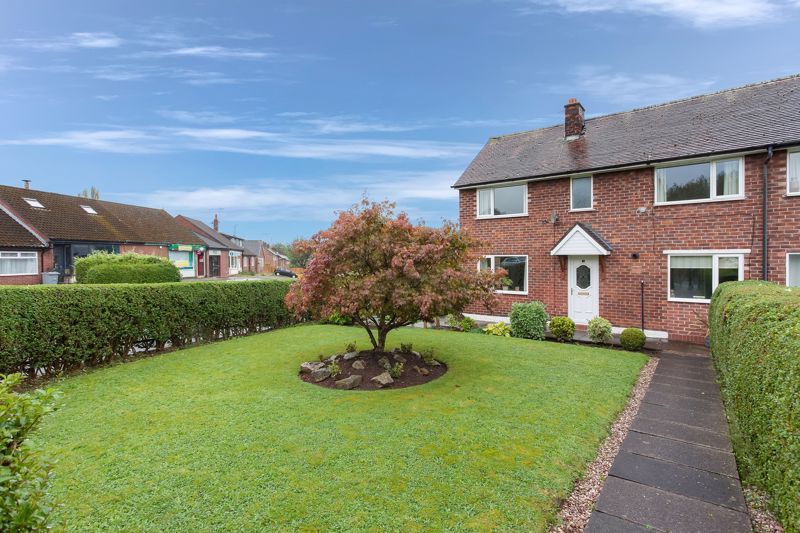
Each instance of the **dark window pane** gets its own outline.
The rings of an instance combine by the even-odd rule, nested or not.
[[[576,270],[576,282],[577,286],[581,289],[585,289],[590,286],[591,272],[590,268],[586,265],[580,265]]]
[[[722,283],[730,281],[739,281],[739,258],[735,257],[720,257],[718,260],[718,270],[719,283]]]
[[[672,257],[670,271],[670,291],[671,297],[693,299],[710,299],[712,294],[712,256],[692,256],[690,257]]]
[[[662,202],[683,201],[689,200],[710,199],[710,162],[674,167],[662,168],[657,170],[657,199]]]
[[[525,282],[527,270],[527,262],[524,256],[508,256],[506,257],[495,257],[495,268],[503,268],[507,273],[507,278],[511,284],[507,286],[503,290],[525,292]]]
[[[515,186],[513,187],[503,187],[494,189],[494,215],[499,215],[520,214],[524,212],[525,192],[525,186]]]
[[[592,177],[580,178],[572,179],[572,209],[588,209],[592,207]]]

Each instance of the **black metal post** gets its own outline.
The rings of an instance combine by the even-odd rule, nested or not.
[[[640,288],[641,310],[641,328],[643,332],[645,328],[645,295],[644,291],[645,285],[645,281],[641,279],[640,284]]]

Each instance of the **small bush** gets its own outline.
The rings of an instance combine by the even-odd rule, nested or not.
[[[517,337],[542,340],[545,338],[545,332],[548,316],[544,304],[538,301],[528,303],[517,303],[513,304],[510,316],[512,336]]]
[[[85,284],[137,283],[160,283],[177,282],[181,280],[180,271],[172,264],[168,262],[143,264],[109,263],[95,266],[88,270],[85,277]]]
[[[334,378],[338,376],[341,372],[341,369],[336,360],[334,360],[329,363],[328,367],[331,373],[331,377]]]
[[[388,372],[393,379],[397,379],[401,377],[403,373],[404,369],[404,363],[398,361],[396,364],[388,369]]]
[[[714,293],[709,311],[709,321],[712,353],[718,374],[725,406],[731,425],[731,435],[742,480],[768,493],[772,509],[787,532],[800,530],[800,391],[800,289],[756,281],[722,283]]]
[[[568,317],[564,316],[556,316],[551,319],[549,326],[550,331],[559,342],[568,342],[572,340],[574,336],[576,327],[574,321]]]
[[[435,362],[434,353],[432,349],[426,349],[428,350],[423,350],[420,355],[424,362],[429,365]]]
[[[354,323],[350,317],[343,316],[338,313],[334,313],[329,316],[325,322],[335,325],[348,326],[352,325]]]
[[[640,351],[644,346],[646,342],[646,337],[643,331],[638,328],[625,328],[620,335],[620,344],[625,350],[632,351]]]
[[[463,317],[460,322],[459,327],[464,332],[468,332],[477,326],[475,320],[469,317]]]
[[[356,352],[357,350],[357,344],[354,340],[350,342],[346,343],[344,350],[345,350],[345,353]]]
[[[105,281],[100,280],[92,282],[89,277],[89,272],[95,268],[107,265],[115,265],[122,266],[118,274],[105,274],[106,276],[113,275],[118,277],[126,275],[132,277],[128,279],[142,278],[132,273],[134,269],[125,267],[152,265],[164,265],[163,272],[169,271],[173,273],[172,277],[165,281],[181,281],[180,270],[172,264],[167,258],[156,256],[133,253],[119,254],[113,254],[97,250],[88,256],[75,260],[75,277],[77,283],[110,283],[119,282],[142,283],[147,281]],[[152,282],[163,282],[160,277]],[[106,273],[110,270],[105,266]]]
[[[413,350],[413,344],[411,343],[401,343],[400,346],[400,351],[403,353],[411,353]]]
[[[21,382],[22,374],[12,374],[7,376],[0,376],[0,450],[2,465],[0,469],[0,530],[12,532],[47,531],[53,526],[51,517],[52,505],[48,496],[51,472],[50,466],[26,440],[29,434],[37,427],[44,416],[55,409],[56,393],[39,389],[26,393],[17,393],[12,390]]]
[[[452,328],[463,332],[467,332],[474,328],[476,324],[474,320],[470,317],[466,317],[460,314],[449,314],[446,319],[446,324]]]
[[[612,331],[612,324],[607,320],[599,316],[589,320],[587,327],[587,332],[589,337],[593,342],[602,344],[610,342],[613,338]]]
[[[483,330],[486,334],[496,336],[507,337],[511,337],[511,327],[504,322],[498,322],[491,324],[487,325]]]

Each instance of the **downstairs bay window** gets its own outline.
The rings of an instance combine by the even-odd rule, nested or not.
[[[527,294],[527,266],[528,260],[527,256],[486,256],[479,261],[479,270],[487,270],[494,271],[500,268],[504,269],[508,273],[505,282],[506,284],[502,290],[496,292],[512,294]]]
[[[668,255],[668,269],[669,301],[709,303],[714,290],[719,284],[730,281],[738,281],[743,279],[743,255],[730,253],[708,254],[698,253],[675,253]]]
[[[39,273],[38,262],[38,252],[5,251],[0,251],[0,276],[29,275],[35,275]]]

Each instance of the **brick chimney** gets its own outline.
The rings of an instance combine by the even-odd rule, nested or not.
[[[219,231],[219,222],[218,215],[216,214],[214,215],[213,224],[213,228],[215,231]]]
[[[570,98],[565,106],[565,138],[568,140],[572,140],[581,136],[585,132],[584,108],[576,98]]]

